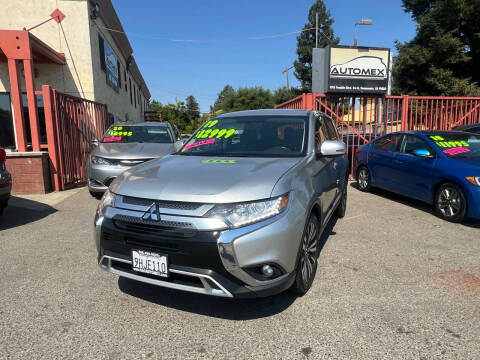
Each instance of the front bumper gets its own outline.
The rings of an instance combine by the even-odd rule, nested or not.
[[[90,163],[87,171],[87,175],[88,185],[89,191],[94,192],[102,193],[106,191],[113,180],[125,171],[131,168],[130,166],[112,165],[99,165]]]
[[[160,286],[210,295],[240,298],[269,296],[283,291],[289,288],[295,279],[295,267],[303,226],[302,217],[296,216],[289,209],[276,217],[248,226],[232,230],[219,228],[219,223],[194,223],[190,229],[157,227],[146,227],[142,224],[125,222],[125,219],[132,219],[134,212],[130,210],[126,216],[123,209],[109,208],[105,217],[97,218],[95,222],[95,235],[99,265],[103,269],[124,277]],[[166,279],[132,271],[131,260],[132,249],[145,250],[168,255],[170,278]],[[276,265],[283,271],[276,279],[265,280],[251,275],[250,268],[268,263]],[[181,222],[180,218],[193,220],[187,217],[172,216],[164,214],[162,218],[166,222]],[[212,230],[204,228],[198,230],[203,226],[215,226]]]

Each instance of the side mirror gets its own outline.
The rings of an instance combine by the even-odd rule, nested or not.
[[[412,151],[412,153],[413,155],[418,157],[429,158],[433,157],[429,150],[425,149],[416,149]]]
[[[337,156],[341,156],[345,154],[346,154],[346,146],[343,142],[339,141],[334,141],[328,140],[322,143],[319,153],[318,151],[317,154],[317,158],[320,156],[328,157]]]
[[[99,146],[99,140],[95,138],[95,139],[92,140],[91,144],[96,147]]]

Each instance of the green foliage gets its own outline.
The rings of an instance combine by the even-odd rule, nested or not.
[[[200,114],[198,109],[198,105],[192,95],[193,101],[189,104],[192,106],[189,110],[188,103],[188,97],[186,105],[185,102],[176,99],[174,104],[163,105],[159,102],[155,100],[152,100],[149,107],[150,111],[162,111],[162,120],[178,127],[181,133],[191,133],[201,124]],[[197,110],[193,112],[195,103],[197,107]]]
[[[480,1],[462,0],[403,0],[403,6],[406,11],[411,13],[413,18],[418,23],[416,36],[410,41],[402,44],[397,42],[398,55],[394,60],[393,68],[394,84],[393,93],[405,93],[417,95],[473,96],[480,95],[480,65],[480,23],[478,19],[480,12]]]
[[[227,85],[218,95],[218,97],[214,105],[211,110],[216,114],[234,111],[258,109],[271,108],[275,105],[271,91],[260,86],[252,87],[242,87],[235,91],[231,86]]]
[[[323,0],[316,0],[309,10],[308,18],[308,22],[304,25],[302,33],[297,38],[297,51],[298,59],[294,63],[295,70],[294,74],[300,82],[303,92],[311,92],[312,80],[312,70],[311,66],[312,62],[312,50],[315,46],[316,36],[315,32],[316,22],[316,13],[319,13],[319,22],[318,47],[321,48],[330,45],[335,45],[339,43],[339,38],[334,36],[332,25],[334,21],[330,16],[330,12],[326,7]]]
[[[280,104],[286,101],[296,97],[302,94],[302,90],[295,88],[287,88],[286,85],[275,90],[273,94],[273,100],[275,105]]]
[[[223,109],[232,108],[232,102],[235,95],[235,91],[232,86],[228,85],[226,85],[218,95],[218,97],[213,106],[213,112]]]
[[[200,117],[200,110],[199,105],[194,96],[192,95],[191,95],[186,98],[186,102],[187,114],[189,118],[193,123],[197,123]]]

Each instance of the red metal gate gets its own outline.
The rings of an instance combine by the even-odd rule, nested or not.
[[[367,96],[362,97],[318,94],[304,94],[276,106],[276,108],[287,109],[305,109],[321,111],[331,116],[336,122],[341,136],[347,147],[350,164],[353,165],[354,151],[357,147],[377,137],[391,132],[413,130],[449,130],[458,125],[480,123],[480,97],[449,97],[403,96],[381,96],[377,97]]]
[[[54,189],[57,191],[85,183],[85,164],[93,147],[92,140],[101,138],[108,125],[108,114],[107,105],[55,91],[50,86],[44,85],[41,94],[44,100],[46,130],[47,134],[47,145]]]

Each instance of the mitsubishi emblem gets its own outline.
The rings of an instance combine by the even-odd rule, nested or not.
[[[160,217],[159,210],[157,204],[158,203],[153,203],[147,210],[143,215],[142,218],[144,220],[156,221],[160,221]]]

